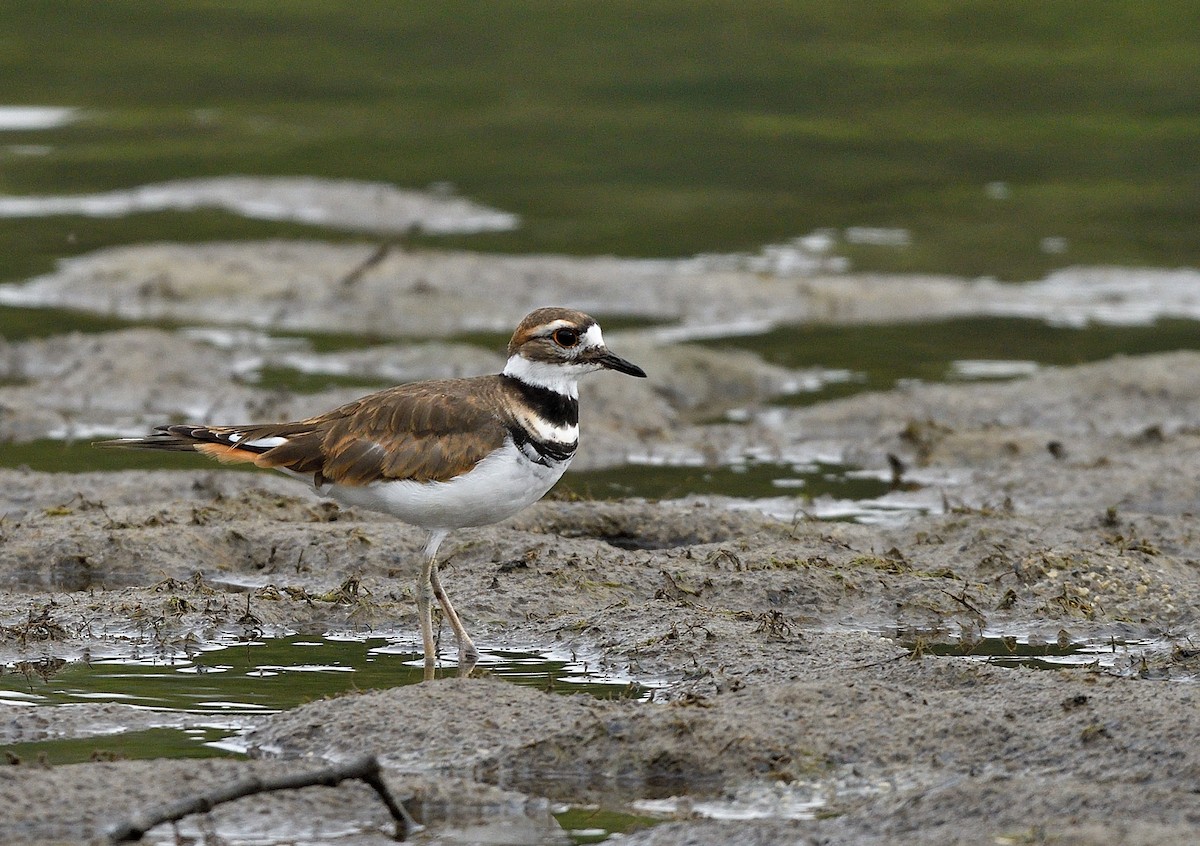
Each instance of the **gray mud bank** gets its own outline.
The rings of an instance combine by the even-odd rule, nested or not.
[[[669,502],[544,502],[505,525],[457,533],[446,543],[445,583],[470,628],[484,640],[577,651],[603,670],[658,685],[652,701],[600,700],[540,692],[488,678],[457,679],[326,699],[256,720],[243,740],[253,760],[114,761],[46,768],[27,761],[0,769],[0,841],[87,842],[139,809],[254,773],[300,770],[365,752],[381,756],[390,783],[427,825],[420,842],[556,842],[555,802],[640,808],[672,819],[625,837],[637,844],[766,843],[1194,843],[1200,831],[1200,745],[1196,726],[1200,648],[1200,539],[1196,523],[1200,436],[1200,355],[1176,354],[1045,371],[1015,383],[914,387],[779,412],[770,427],[671,428],[672,439],[772,438],[781,450],[818,440],[869,466],[884,466],[888,452],[940,482],[941,508],[890,527],[778,517],[718,497]],[[201,469],[191,472],[64,474],[0,471],[0,648],[4,661],[78,655],[101,641],[201,638],[245,624],[298,632],[416,628],[412,589],[420,533],[383,517],[328,507],[281,478]],[[388,815],[362,784],[251,799],[216,811],[207,825],[231,842],[259,831],[271,842],[387,842]],[[110,704],[52,709],[0,704],[0,743],[70,736],[162,723],[163,716]],[[934,646],[1007,637],[1049,643],[1083,640],[1153,644],[1111,660],[1054,669],[996,666]],[[340,601],[317,601],[354,578],[360,588]]]

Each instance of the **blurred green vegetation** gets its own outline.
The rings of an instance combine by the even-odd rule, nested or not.
[[[348,177],[419,187],[445,179],[463,194],[524,216],[517,232],[436,239],[436,243],[484,250],[673,255],[750,249],[824,227],[881,226],[910,229],[910,247],[851,246],[845,250],[859,270],[947,272],[1018,279],[1072,263],[1200,264],[1200,156],[1200,5],[1186,0],[1041,3],[989,0],[905,3],[622,1],[403,4],[322,0],[145,3],[128,0],[0,0],[0,77],[4,103],[80,106],[88,117],[69,128],[0,134],[0,193],[85,193],[172,178],[235,173]],[[0,280],[47,270],[54,259],[109,243],[331,233],[305,226],[246,221],[221,213],[141,215],[121,220],[0,220]],[[1038,246],[1046,236],[1066,238],[1066,253],[1047,255]],[[46,155],[20,155],[8,145],[52,145]],[[994,199],[985,187],[1005,182],[1008,198]]]

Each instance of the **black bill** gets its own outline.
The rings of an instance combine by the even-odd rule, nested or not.
[[[595,357],[594,361],[603,367],[609,369],[637,377],[643,378],[647,375],[643,369],[632,363],[610,352],[606,351],[604,353]]]

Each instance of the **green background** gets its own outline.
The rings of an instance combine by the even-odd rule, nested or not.
[[[1192,2],[753,2],[358,2],[36,2],[0,1],[0,100],[8,104],[67,105],[88,109],[86,120],[64,129],[0,133],[0,193],[77,193],[127,187],[170,178],[228,174],[315,175],[387,181],[412,188],[449,180],[461,194],[524,216],[517,232],[435,239],[437,244],[486,250],[665,256],[752,249],[825,227],[878,226],[910,229],[908,248],[853,245],[845,249],[857,269],[944,272],[1026,280],[1066,264],[1107,263],[1167,266],[1200,264],[1200,4]],[[55,258],[119,242],[332,234],[298,225],[247,221],[219,212],[146,214],[118,220],[68,218],[0,221],[0,280],[48,270]],[[1038,246],[1044,237],[1066,237],[1067,253],[1047,256]],[[16,155],[8,145],[52,144],[47,156]],[[986,185],[1007,184],[1008,199],[989,198]]]

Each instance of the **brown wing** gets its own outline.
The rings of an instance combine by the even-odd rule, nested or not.
[[[376,393],[319,416],[295,423],[238,428],[245,441],[281,436],[288,442],[263,452],[254,462],[260,466],[282,468],[313,477],[319,482],[333,482],[345,485],[363,485],[382,480],[446,481],[468,470],[504,443],[508,430],[495,402],[500,390],[495,376],[472,379],[432,381],[400,386]]]

